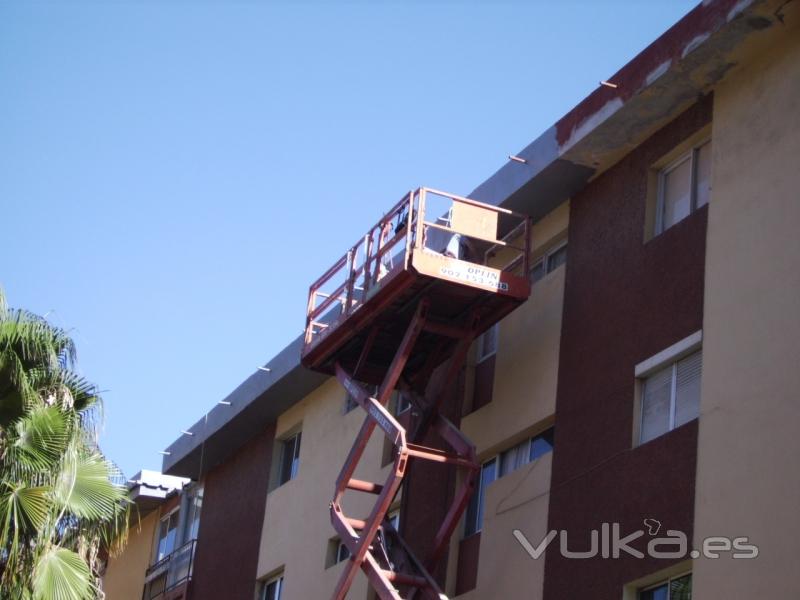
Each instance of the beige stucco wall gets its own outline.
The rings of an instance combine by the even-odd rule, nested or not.
[[[330,522],[329,505],[333,495],[335,481],[365,417],[363,409],[357,408],[343,415],[345,391],[335,379],[331,379],[279,417],[276,434],[277,439],[302,425],[302,437],[298,476],[268,494],[259,558],[258,575],[263,578],[282,568],[284,572],[284,592],[281,600],[301,600],[330,597],[344,564],[325,569],[328,541],[336,535]],[[356,478],[383,483],[388,475],[388,468],[380,469],[384,437],[379,430],[372,436],[356,474]],[[374,504],[375,496],[362,493],[348,492],[343,502],[346,515],[365,519]],[[347,598],[367,599],[367,580],[360,571]]]
[[[328,540],[335,535],[330,523],[328,507],[336,478],[364,418],[363,410],[356,409],[343,416],[344,390],[333,378],[278,418],[276,438],[303,428],[298,477],[269,493],[260,548],[258,575],[262,579],[283,568],[285,600],[329,597],[340,575],[342,564],[325,569]],[[512,441],[551,424],[554,411],[565,268],[557,270],[535,284],[531,299],[501,323],[493,402],[465,418],[461,428],[473,439],[481,457],[510,445]],[[489,488],[482,546],[479,586],[468,598],[487,597],[497,585],[496,577],[506,577],[510,569],[523,568],[526,574],[525,590],[541,590],[543,565],[535,565],[511,536],[511,528],[520,527],[533,539],[545,533],[547,518],[546,492],[549,487],[551,458],[547,456],[497,481]],[[566,235],[569,210],[565,203],[533,227],[534,256]],[[356,478],[384,482],[389,468],[380,468],[384,437],[378,433],[371,439]],[[344,502],[347,515],[364,518],[375,500],[372,495],[349,493]],[[368,598],[367,580],[360,572],[348,598]],[[456,554],[451,551],[448,587],[452,589]],[[490,549],[502,547],[504,560]],[[461,528],[452,541],[457,546]],[[509,549],[515,557],[508,559]]]
[[[534,547],[539,545],[547,531],[549,492],[551,474],[552,454],[548,454],[494,482],[487,491],[476,589],[458,596],[459,600],[484,600],[492,598],[523,598],[531,600],[541,599],[543,594],[544,570],[544,556],[534,560],[514,538],[512,530],[519,529]]]
[[[565,275],[566,269],[558,268],[534,284],[529,300],[500,322],[492,402],[462,418],[461,428],[473,442],[481,460],[485,460],[517,442],[550,426],[554,420]],[[468,600],[491,598],[541,598],[544,573],[544,559],[533,561],[512,536],[512,530],[519,527],[534,544],[546,535],[551,456],[548,455],[490,484],[487,491],[476,589],[458,597]],[[533,226],[532,237],[534,258],[566,237],[570,205],[566,202]],[[463,531],[461,526],[451,540],[447,590],[452,596],[455,590],[459,540]]]
[[[756,560],[704,559],[694,560],[694,591],[696,598],[796,598],[800,592],[800,572],[797,568],[797,542],[800,529],[800,478],[796,467],[800,449],[800,168],[800,10],[795,2],[785,4],[785,23],[759,34],[766,47],[730,73],[715,91],[713,134],[713,196],[710,206],[707,243],[702,392],[700,416],[696,500],[695,549],[705,536],[746,536],[761,549]]]
[[[145,572],[150,564],[156,527],[158,523],[159,512],[155,510],[140,520],[138,524],[131,527],[127,544],[123,552],[118,556],[109,558],[108,564],[103,579],[103,589],[108,600],[140,600],[143,592]]]
[[[476,446],[477,451],[483,459],[490,453],[505,448],[516,438],[522,437],[554,414],[557,380],[564,287],[565,268],[559,268],[534,284],[529,300],[500,322],[492,402],[462,418],[461,429]],[[568,224],[569,206],[565,203],[550,213],[533,227],[532,235],[534,256],[565,236]]]

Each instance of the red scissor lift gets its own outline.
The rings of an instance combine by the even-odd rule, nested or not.
[[[381,600],[409,598],[446,598],[431,575],[469,501],[479,466],[472,443],[439,412],[446,393],[456,380],[473,339],[526,300],[530,289],[527,276],[530,245],[530,220],[508,210],[428,188],[420,188],[409,193],[310,288],[302,363],[312,369],[335,375],[367,415],[338,478],[330,507],[332,524],[351,554],[331,598],[341,600],[346,596],[359,567],[363,570]],[[387,512],[403,481],[410,459],[431,461],[463,470],[451,507],[435,536],[431,552],[418,559],[387,518]],[[356,467],[376,426],[394,445],[394,463],[385,483],[354,479]],[[409,433],[386,408],[394,390],[399,389],[411,399],[417,416]],[[342,503],[346,490],[373,494],[378,498],[369,516],[345,516]],[[430,431],[437,433],[446,450],[419,445]],[[447,361],[443,375],[432,378],[435,369]]]

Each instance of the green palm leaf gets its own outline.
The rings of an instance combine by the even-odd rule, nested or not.
[[[99,453],[78,451],[67,454],[61,476],[55,491],[56,498],[70,513],[82,518],[94,520],[109,520],[114,519],[125,497],[126,492],[124,487],[113,484],[111,480],[113,467]]]
[[[60,460],[67,448],[71,437],[70,416],[55,406],[38,406],[28,412],[20,419],[15,424],[16,439],[12,451],[12,458],[16,460],[19,465],[34,471],[41,471],[53,468]]]
[[[13,485],[3,481],[0,497],[0,547],[15,549],[20,546],[20,540],[32,537],[45,526],[52,506],[51,489],[45,486],[29,487],[22,484]]]
[[[101,595],[97,586],[100,547],[111,548],[124,541],[128,523],[129,504],[125,499],[125,487],[119,483],[119,470],[104,458],[97,446],[96,435],[102,404],[96,387],[74,371],[75,347],[67,332],[50,324],[44,319],[27,311],[8,308],[0,288],[0,598],[19,600],[89,600]]]
[[[33,578],[33,600],[90,600],[94,598],[96,591],[92,581],[92,575],[86,563],[77,553],[65,548],[54,546],[43,553],[36,565]]]

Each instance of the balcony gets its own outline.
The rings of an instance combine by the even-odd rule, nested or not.
[[[142,600],[185,600],[188,596],[189,583],[191,583],[196,540],[192,540],[175,550],[147,569],[145,577],[145,585],[142,596]]]

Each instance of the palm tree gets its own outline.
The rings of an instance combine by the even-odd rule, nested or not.
[[[51,325],[43,318],[24,310],[9,309],[0,290],[0,597],[24,600],[90,600],[102,596],[98,583],[99,551],[124,539],[128,513],[125,488],[119,480],[121,473],[103,455],[97,446],[96,427],[101,401],[97,388],[74,372],[75,347],[67,332]]]

